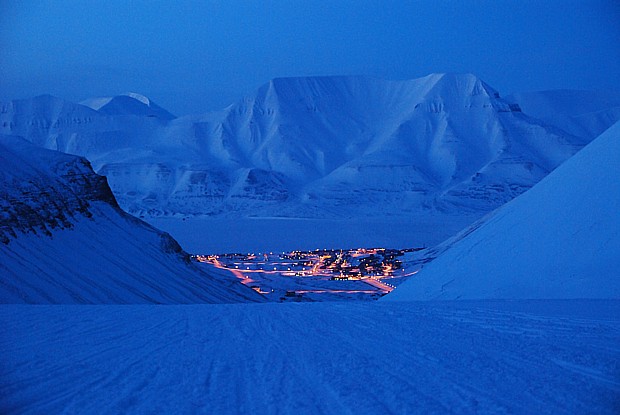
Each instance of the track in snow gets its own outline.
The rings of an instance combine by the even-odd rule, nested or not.
[[[359,303],[265,304],[173,306],[0,306],[0,321],[4,334],[0,340],[0,408],[3,413],[226,413],[561,413],[618,413],[620,402],[620,301],[489,301],[473,302],[371,304]]]

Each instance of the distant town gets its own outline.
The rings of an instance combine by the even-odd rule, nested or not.
[[[261,294],[273,297],[273,301],[315,301],[357,299],[376,299],[392,291],[399,280],[418,272],[404,269],[402,259],[407,254],[422,250],[423,248],[391,249],[383,248],[358,248],[356,249],[318,249],[310,251],[296,251],[276,253],[272,252],[258,253],[235,253],[204,255],[194,255],[193,259],[204,265],[220,271],[220,275],[231,275]]]

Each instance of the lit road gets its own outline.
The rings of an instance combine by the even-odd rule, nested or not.
[[[321,290],[315,289],[317,290],[295,290],[295,292],[299,294],[308,293],[341,293],[356,294],[360,293],[367,294],[377,294],[377,290],[343,290],[329,289]]]
[[[214,267],[231,272],[234,276],[241,280],[241,284],[242,283],[246,285],[251,283],[255,281],[245,275],[242,271],[237,269],[229,268],[224,265],[216,258],[206,262],[211,263]]]
[[[378,277],[367,277],[369,278],[362,279],[362,281],[379,289],[386,292],[387,293],[391,292],[394,288],[394,286],[390,285],[387,284],[381,281],[380,281]]]

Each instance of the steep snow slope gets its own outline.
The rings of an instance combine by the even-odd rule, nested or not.
[[[104,178],[94,173],[85,159],[39,148],[17,137],[0,136],[0,303],[186,303],[260,301],[262,297],[240,284],[218,281],[189,264],[187,255],[171,237],[124,213],[118,206]]]
[[[620,298],[620,160],[620,122],[616,124],[527,192],[491,214],[438,248],[439,256],[419,272],[384,299],[389,300],[512,298]]]
[[[98,173],[106,175],[121,208],[138,215],[212,215],[270,217],[355,218],[369,216],[420,216],[432,212],[481,215],[526,190],[593,138],[572,134],[521,113],[519,105],[502,100],[495,90],[473,75],[437,74],[408,81],[389,81],[360,77],[277,78],[230,107],[218,112],[166,121],[148,117],[102,114],[108,100],[88,103],[95,109],[55,101],[49,105],[65,109],[61,116],[38,115],[27,102],[14,102],[3,107],[2,131],[23,135],[38,145],[88,157]],[[58,119],[63,120],[62,127],[55,127]]]
[[[619,301],[514,302],[501,303],[355,303],[194,305],[190,306],[0,306],[0,325],[7,336],[0,336],[0,409],[4,414],[53,413],[141,414],[146,413],[276,414],[618,414],[618,345],[620,341]]]

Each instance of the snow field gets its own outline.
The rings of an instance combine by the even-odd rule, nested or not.
[[[248,304],[176,306],[0,306],[0,323],[5,334],[0,340],[0,353],[3,357],[0,380],[0,407],[3,413],[133,413],[304,414],[308,413],[371,414],[451,413],[614,414],[619,409],[620,385],[618,373],[620,334],[620,301],[551,301],[383,303]]]

